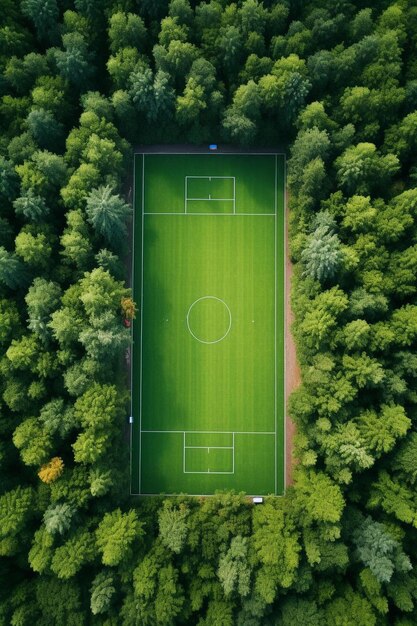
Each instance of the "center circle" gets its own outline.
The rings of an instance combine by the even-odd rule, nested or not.
[[[194,339],[205,344],[214,344],[220,342],[227,336],[231,329],[232,319],[231,311],[226,303],[216,296],[204,296],[194,301],[189,308],[187,313],[186,320],[188,330]]]

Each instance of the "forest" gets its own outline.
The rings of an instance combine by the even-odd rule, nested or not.
[[[0,626],[169,626],[175,624],[206,626],[409,626],[417,624],[417,370],[417,1],[411,0],[1,0],[0,21]],[[272,497],[256,508],[241,493],[220,493],[210,498],[133,498],[129,496],[129,387],[125,356],[131,332],[122,321],[134,316],[126,244],[132,218],[132,145],[162,143],[202,143],[213,140],[233,145],[283,147],[287,153],[294,326],[302,383],[289,399],[290,415],[296,425],[294,483],[283,498]]]

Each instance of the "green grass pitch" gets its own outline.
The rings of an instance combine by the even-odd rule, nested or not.
[[[220,489],[232,489],[253,495],[282,494],[284,490],[284,204],[285,164],[283,154],[135,154],[135,199],[133,287],[138,310],[133,329],[131,482],[133,494],[172,494],[209,495]]]

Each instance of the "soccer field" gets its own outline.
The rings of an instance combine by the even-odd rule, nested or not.
[[[209,495],[220,489],[232,489],[253,495],[282,494],[284,489],[284,189],[285,163],[283,154],[135,154],[133,290],[139,310],[133,326],[131,475],[132,493],[145,495],[186,493],[192,495]]]

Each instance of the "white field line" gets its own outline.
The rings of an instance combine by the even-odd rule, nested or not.
[[[233,446],[186,446],[186,435],[188,431],[183,431],[183,473],[188,474],[234,474],[234,434],[233,437]],[[212,470],[208,467],[207,471],[191,471],[186,469],[186,449],[202,449],[206,450],[209,455],[210,449],[223,449],[232,450],[232,471],[220,471]]]
[[[242,153],[228,152],[224,151],[226,152],[214,153],[216,157],[220,157],[224,155],[231,156],[285,156],[285,153],[278,153],[274,152],[262,153],[263,152],[257,153],[253,152],[249,153]],[[133,154],[141,155],[145,153],[148,157],[154,155],[163,155],[167,156],[174,155],[205,155],[214,154],[211,152],[145,152],[136,152]]]
[[[274,318],[274,336],[275,354],[274,369],[275,373],[274,378],[274,413],[275,435],[275,443],[274,447],[275,459],[275,495],[277,492],[277,225],[278,227],[277,218],[277,156],[275,156],[275,192],[274,196],[275,212],[275,218],[274,222],[275,230],[275,243],[274,248],[275,252],[274,267],[275,295]]]
[[[133,295],[135,282],[134,281],[134,271],[135,249],[135,218],[136,210],[135,212],[136,196],[136,156],[134,156],[133,179],[133,207],[132,230],[132,248],[131,271],[131,283],[132,293]],[[130,342],[130,416],[133,416],[133,354],[134,350],[133,341],[133,325],[132,323]],[[132,493],[132,483],[133,477],[132,473],[133,449],[133,421],[130,424],[130,493]]]
[[[204,449],[210,451],[210,449],[228,449],[232,450],[233,448],[233,446],[193,446],[188,445],[184,446],[184,449]]]
[[[161,434],[165,433],[176,434],[186,434],[190,433],[195,434],[222,434],[255,435],[275,435],[275,431],[220,431],[204,430],[206,431],[198,430],[147,430],[145,429],[140,432],[145,433],[157,433]]]
[[[234,472],[218,471],[213,471],[209,469],[210,470],[204,471],[188,471],[188,470],[183,473],[188,474],[212,474],[210,475],[226,474],[230,475],[234,474]]]
[[[141,241],[142,239],[141,246],[142,251],[141,260],[141,300],[140,304],[141,314],[140,341],[140,410],[139,414],[140,426],[139,455],[139,493],[141,490],[141,472],[142,452],[141,448],[142,444],[142,393],[143,391],[142,386],[143,378],[142,374],[143,366],[143,352],[142,348],[143,344],[143,322],[144,300],[143,294],[144,290],[143,286],[144,280],[143,281],[144,273],[144,212],[145,208],[144,203],[145,158],[143,154],[142,167],[142,215],[141,220],[142,224]]]
[[[220,201],[224,202],[226,201],[233,202],[234,210],[233,208],[233,213],[235,213],[235,194],[236,182],[234,176],[211,176],[185,175],[185,209],[184,213],[189,214],[187,203],[190,201]],[[208,180],[211,182],[212,179],[229,180],[233,180],[233,198],[211,198],[211,194],[209,194],[209,197],[201,198],[190,198],[188,195],[188,179],[199,179]]]
[[[211,198],[210,193],[208,198],[187,198],[187,201],[211,201],[209,202],[217,201],[230,202],[234,202],[234,199],[232,198]]]
[[[167,216],[172,215],[177,215],[198,216],[202,215],[211,216],[234,216],[239,217],[244,216],[242,217],[251,216],[260,217],[271,216],[275,216],[275,213],[234,213],[236,214],[230,213],[211,213],[189,212],[185,213],[179,212],[147,212],[143,215],[151,215],[156,216],[163,215]],[[214,202],[214,199],[210,200]]]
[[[233,181],[233,213],[236,214],[236,181],[234,176]]]
[[[167,497],[174,497],[183,496],[185,494],[180,492],[174,493],[165,493],[132,493],[131,496],[152,497],[160,496]],[[245,498],[262,497],[267,498],[274,497],[284,497],[280,495],[276,496],[274,494],[268,493],[264,493],[248,494],[244,493]],[[186,493],[187,497],[197,497],[212,498],[216,496],[214,493],[208,494]]]
[[[194,175],[188,175],[184,178],[189,179],[207,179],[210,181],[213,179],[233,179],[234,181],[235,177],[233,176],[212,176],[214,175],[209,176],[205,176],[201,175],[202,176]]]

